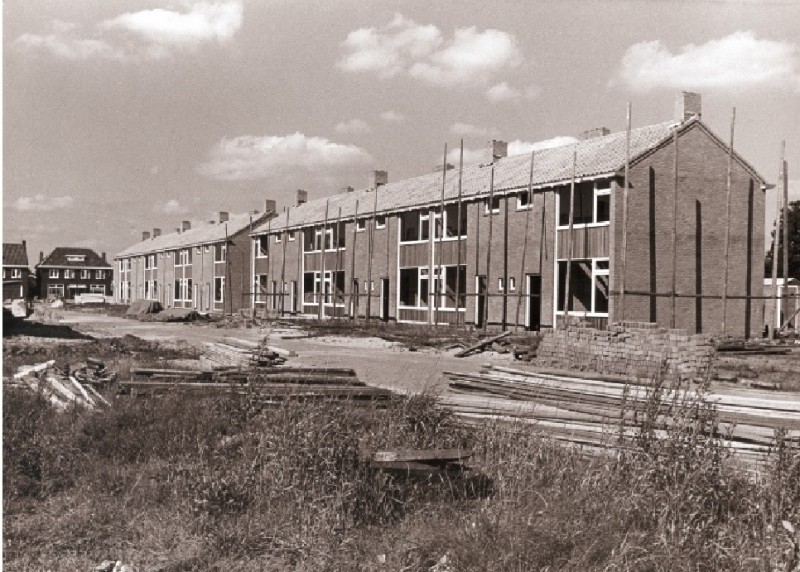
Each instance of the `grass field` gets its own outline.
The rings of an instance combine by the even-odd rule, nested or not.
[[[800,453],[790,453],[778,440],[769,465],[757,476],[732,467],[725,449],[714,436],[714,409],[698,401],[668,423],[668,439],[654,439],[655,418],[616,456],[593,456],[540,439],[528,426],[502,425],[464,428],[426,396],[397,399],[386,410],[350,403],[288,403],[269,408],[248,397],[201,401],[172,397],[118,400],[112,409],[101,412],[73,411],[57,415],[37,396],[10,390],[4,393],[3,419],[4,570],[89,570],[104,559],[120,559],[142,570],[178,571],[347,570],[527,571],[532,570],[797,570],[797,536],[787,529],[800,526]],[[475,452],[468,473],[419,480],[370,470],[361,452],[375,449],[467,447]]]

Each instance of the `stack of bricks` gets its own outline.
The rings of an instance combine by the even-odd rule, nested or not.
[[[630,322],[617,322],[603,330],[581,327],[550,331],[543,336],[537,352],[537,364],[542,365],[608,374],[616,374],[638,379],[652,379],[662,376],[669,380],[696,380],[706,378],[713,364],[715,347],[712,337],[704,335],[691,335],[682,330],[661,328],[652,323]]]

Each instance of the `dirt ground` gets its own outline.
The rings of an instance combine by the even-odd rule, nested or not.
[[[166,348],[202,350],[205,343],[222,340],[226,337],[257,341],[268,335],[270,345],[296,352],[298,356],[290,358],[289,364],[299,366],[354,368],[361,380],[368,384],[401,392],[443,392],[448,385],[443,378],[443,371],[475,372],[482,363],[513,364],[512,355],[488,352],[457,359],[453,354],[459,349],[441,350],[424,347],[415,350],[400,343],[373,337],[352,337],[329,335],[309,337],[302,328],[284,326],[241,328],[237,329],[221,328],[212,323],[203,322],[187,323],[165,323],[143,322],[99,313],[61,309],[51,313],[45,323],[34,320],[25,325],[26,333],[30,330],[31,336],[19,335],[5,338],[3,343],[14,348],[32,344],[38,347],[80,343],[88,338],[104,340],[130,335],[148,341],[158,342]],[[6,368],[12,364],[4,359]]]

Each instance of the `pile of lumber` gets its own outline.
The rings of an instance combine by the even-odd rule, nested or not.
[[[632,437],[641,418],[642,407],[652,398],[652,389],[644,385],[630,385],[609,377],[599,378],[574,377],[495,366],[485,366],[476,374],[445,372],[452,394],[443,396],[441,401],[465,419],[479,420],[488,418],[525,421],[558,439],[592,446],[611,447],[622,432]],[[789,393],[764,392],[738,388],[705,394],[704,398],[714,405],[723,432],[729,434],[728,443],[737,454],[749,459],[757,459],[766,454],[774,438],[775,429],[786,429],[788,442],[800,446],[800,395]],[[660,411],[664,416],[700,397],[694,389],[664,390],[661,396]]]
[[[276,366],[285,363],[287,358],[297,355],[292,352],[268,345],[266,337],[259,342],[230,337],[225,337],[222,341],[206,343],[203,357],[218,366],[249,367],[261,367]]]
[[[91,365],[81,364],[61,370],[55,366],[55,359],[35,365],[23,366],[9,379],[4,379],[4,384],[10,387],[14,387],[36,392],[42,394],[57,410],[64,410],[73,405],[93,409],[105,406],[111,406],[109,402],[100,394],[94,386],[106,381],[112,377],[106,372],[104,365],[96,360]],[[102,371],[103,375],[98,374]]]
[[[428,450],[389,450],[369,452],[362,452],[362,459],[368,462],[371,468],[388,472],[408,475],[427,476],[443,472],[463,471],[468,468],[462,464],[472,456],[471,452],[460,449],[430,449]]]

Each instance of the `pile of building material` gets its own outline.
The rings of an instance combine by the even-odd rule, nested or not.
[[[113,375],[106,371],[104,365],[98,360],[92,360],[87,364],[80,364],[61,370],[55,366],[55,359],[35,365],[23,366],[9,379],[4,379],[4,384],[11,386],[41,393],[56,409],[63,410],[73,405],[92,409],[111,405],[98,391],[94,386],[101,386],[113,382]]]
[[[287,358],[297,356],[294,352],[268,345],[266,337],[259,342],[229,337],[225,337],[221,342],[209,342],[205,344],[203,358],[211,362],[212,366],[230,366],[242,368],[276,366],[285,363]]]
[[[459,472],[467,469],[464,463],[472,456],[472,452],[461,449],[430,449],[428,450],[389,450],[369,452],[362,452],[361,457],[368,463],[371,468],[393,473],[421,476],[428,476],[444,472]]]
[[[479,373],[470,374],[446,372],[451,391],[458,394],[442,396],[442,402],[464,418],[475,420],[489,418],[526,421],[557,439],[594,446],[617,446],[614,442],[621,433],[633,435],[642,417],[643,408],[653,399],[652,388],[642,385],[630,385],[614,379],[582,378],[521,370],[497,366],[484,366]],[[768,393],[744,389],[708,393],[702,397],[715,406],[721,429],[727,434],[727,441],[738,455],[753,460],[764,456],[773,442],[776,428],[786,430],[788,441],[800,447],[800,396],[792,393]],[[662,392],[658,406],[663,414],[697,402],[700,397],[694,389],[673,389]]]

